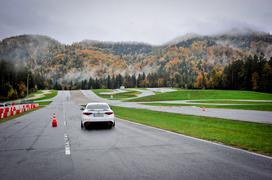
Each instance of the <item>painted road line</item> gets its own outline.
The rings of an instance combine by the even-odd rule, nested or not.
[[[70,155],[71,153],[70,149],[70,145],[69,138],[67,134],[64,134],[65,148],[65,153],[66,155]]]

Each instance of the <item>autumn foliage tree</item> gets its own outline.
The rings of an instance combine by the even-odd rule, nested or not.
[[[25,67],[23,67],[20,69],[15,68],[15,65],[9,62],[4,60],[0,60],[0,100],[10,100],[19,98],[23,98],[26,96],[27,86],[26,88],[27,80],[27,75],[29,78],[29,92],[33,92],[37,90],[38,89],[44,89],[45,87],[44,83],[47,82],[42,76],[36,75],[34,74]]]

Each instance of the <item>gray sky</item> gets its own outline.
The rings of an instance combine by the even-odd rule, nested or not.
[[[234,29],[250,29],[272,33],[272,0],[133,0],[34,0],[0,0],[0,39],[15,35],[26,34],[40,34],[47,35],[64,43],[70,43],[87,39],[110,41],[139,41],[154,44],[161,44],[174,38],[189,33],[195,33],[204,35],[208,35],[222,33]]]

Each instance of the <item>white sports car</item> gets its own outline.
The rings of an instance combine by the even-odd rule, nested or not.
[[[113,127],[115,126],[115,120],[114,113],[111,109],[109,105],[106,103],[88,103],[85,108],[80,109],[83,110],[82,115],[81,126],[82,128],[95,123],[105,123],[110,126]]]

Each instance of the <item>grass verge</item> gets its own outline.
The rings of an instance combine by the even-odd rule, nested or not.
[[[147,125],[175,132],[191,136],[207,140],[218,142],[237,147],[259,153],[268,155],[272,156],[272,125],[268,124],[245,122],[216,118],[197,116],[176,114],[174,113],[159,112],[155,111],[140,109],[136,109],[112,106],[113,111],[114,110],[117,117],[131,121]]]
[[[41,106],[45,106],[49,105],[52,101],[44,101],[37,103]]]
[[[113,90],[111,89],[93,89],[91,90],[97,94],[103,93],[106,92],[113,92]]]
[[[37,90],[36,92],[32,93],[28,96],[27,95],[26,100],[27,98],[31,98],[38,94],[42,94],[43,93],[42,90]]]
[[[193,106],[197,107],[214,108],[232,109],[249,110],[253,110],[268,111],[272,111],[272,104],[265,103],[261,104],[262,103],[256,104],[251,104],[235,105],[221,105],[203,104],[196,104],[178,103],[180,104],[174,103],[141,103],[145,105],[158,106]]]
[[[259,100],[272,100],[272,94],[249,91],[229,90],[178,90],[178,91],[162,93],[144,97],[133,99],[128,101],[135,101],[139,102],[148,101],[155,101],[174,100],[190,100],[211,99],[238,99]]]
[[[41,100],[50,99],[56,96],[57,95],[57,91],[55,90],[51,90],[51,92],[47,94],[46,93],[43,97],[35,99],[31,99],[34,101],[38,101]]]
[[[117,93],[112,95],[113,97],[112,99],[116,100],[120,100],[134,97],[137,97],[138,93],[139,95],[140,93],[141,92],[130,90],[126,92]],[[109,94],[99,94],[102,92],[112,92],[110,91],[104,91],[107,89],[93,89],[95,90],[91,90],[99,96],[106,99],[111,99],[111,95]]]
[[[188,101],[186,102],[195,103],[205,103],[210,104],[212,105],[213,103],[218,104],[251,104],[255,105],[264,104],[268,104],[266,105],[272,104],[272,102],[260,102],[252,100],[253,101],[249,100],[247,101],[231,100],[196,100],[192,101]]]

